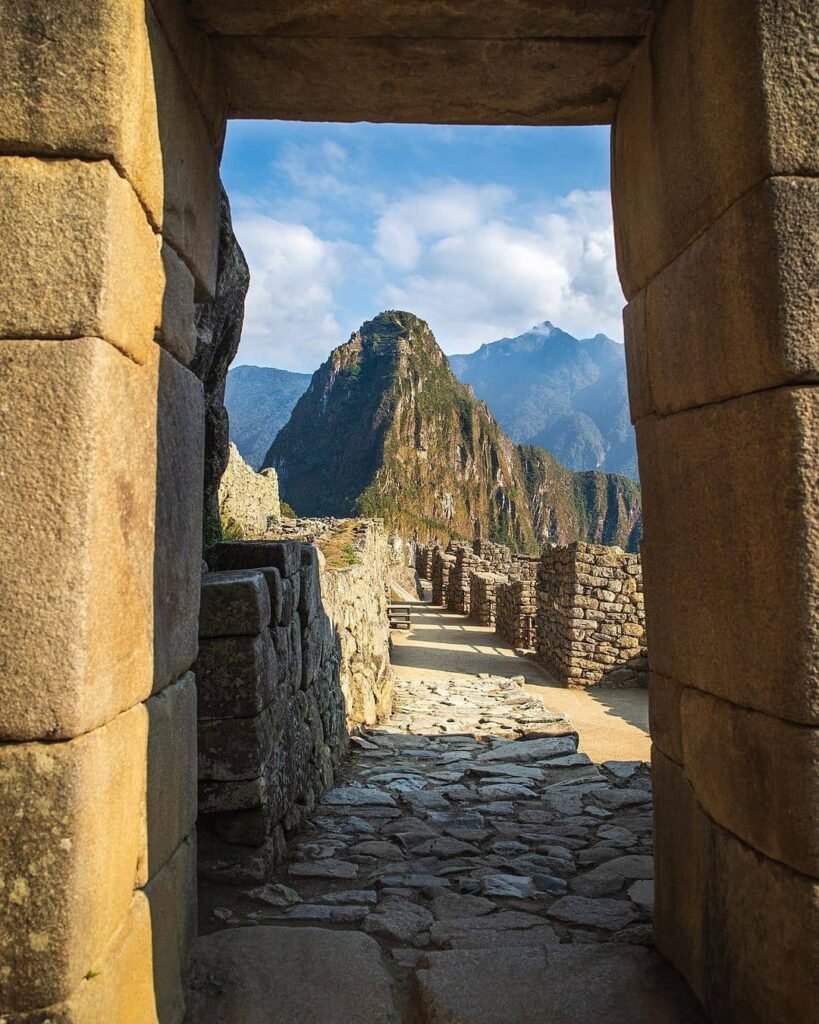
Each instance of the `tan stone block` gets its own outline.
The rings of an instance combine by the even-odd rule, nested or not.
[[[152,346],[155,329],[160,325],[163,283],[159,243],[134,192],[107,161],[51,160],[0,156],[0,235],[3,239],[5,271],[0,278],[0,337],[72,339],[82,335],[101,337],[137,361],[144,362]]]
[[[819,388],[781,388],[662,418],[648,417],[638,423],[644,518],[643,563],[652,670],[741,705],[793,721],[813,724],[819,721],[819,429]]]
[[[141,704],[102,727],[68,742],[0,745],[0,857],[0,1007],[21,1010],[54,1004],[74,991],[102,952],[128,911],[135,883],[142,872],[145,853],[146,754],[148,714]]]
[[[196,279],[198,301],[205,301],[215,294],[220,211],[219,154],[200,106],[169,44],[152,8],[147,5],[147,17],[154,73],[154,85],[158,99],[158,119],[163,165],[163,204],[162,233],[184,259]]]
[[[145,20],[145,0],[97,0],[90,4],[80,0],[29,0],[24,4],[6,4],[0,14],[0,66],[4,68],[2,94],[0,98],[0,152],[111,159],[133,185],[157,226],[162,221],[163,175],[152,57]]]
[[[706,1004],[713,1020],[740,1021],[744,1024],[784,1024],[814,1020],[819,1000],[819,884],[814,880],[766,858],[719,828],[715,828],[715,866],[710,889],[710,981]]]
[[[713,866],[713,826],[698,804],[694,793],[681,768],[654,746],[652,750],[652,771],[654,819],[654,935],[657,947],[680,971],[700,1000],[704,1001],[709,964],[708,903]]]
[[[194,321],[194,297],[195,281],[189,269],[166,241],[162,246],[162,257],[165,276],[165,285],[163,296],[161,333],[159,340],[163,347],[185,366],[189,366],[196,350],[196,335]]]
[[[148,884],[144,891],[150,907],[155,1002],[161,1024],[183,1020],[185,1008],[183,982],[197,930],[197,871],[196,838],[194,833],[179,846],[168,862]]]
[[[0,618],[0,739],[66,738],[94,728],[151,693],[153,669],[154,540],[158,348],[153,346],[147,364],[141,367],[98,338],[67,341],[0,341],[0,378],[4,383],[0,415],[2,486],[0,490],[0,562],[4,567],[0,584],[3,614]]]
[[[160,349],[156,390],[156,526],[153,560],[153,616],[154,690],[175,679],[191,666],[197,654],[201,553],[202,549],[204,438],[204,396],[201,380]]]
[[[496,38],[500,20],[508,37],[541,37],[567,36],[572,38],[640,35],[645,31],[651,14],[651,0],[597,0],[593,5],[579,4],[574,0],[553,0],[546,6],[524,0],[473,0],[467,5],[430,4],[425,0],[386,5],[380,0],[362,0],[352,5],[345,0],[303,0],[296,7],[286,3],[260,3],[256,0],[233,0],[229,5],[217,0],[190,0],[191,16],[209,32],[219,34],[256,35],[268,34],[322,37],[333,36],[388,36],[452,38]]]
[[[702,807],[712,819],[756,849],[800,872],[819,878],[819,730],[744,709],[689,688],[682,696],[682,724],[686,771]]]
[[[636,41],[629,38],[576,39],[532,38],[453,39],[396,37],[305,38],[270,35],[257,37],[223,36],[214,41],[223,73],[229,84],[229,112],[231,117],[342,121],[371,121],[504,124],[576,124],[609,123],[615,114],[616,102],[632,71]]]
[[[656,411],[664,414],[791,382],[819,379],[819,254],[814,240],[819,234],[819,180],[792,177],[769,179],[738,201],[667,267],[633,301],[634,313],[626,317],[634,418]]]
[[[127,916],[107,947],[99,954],[74,992],[63,1002],[47,1008],[0,1018],[10,1024],[96,1024],[104,1021],[119,1024],[159,1024],[154,987],[151,923],[147,900],[143,892],[136,892],[133,897]],[[163,1016],[160,1024],[179,1024],[180,1017]]]
[[[140,883],[153,876],[169,860],[184,838],[192,831],[197,815],[197,764],[196,760],[197,694],[193,673],[189,672],[178,681],[144,703],[148,714],[147,800],[147,861],[143,878],[139,879]]]
[[[682,766],[684,760],[682,739],[681,698],[685,688],[673,680],[652,671],[649,675],[649,710],[650,732],[653,744],[669,758]]]
[[[618,265],[625,293],[629,299],[735,201],[764,178],[774,174],[815,174],[819,166],[819,104],[814,75],[819,9],[813,0],[796,0],[784,5],[776,0],[669,0],[659,13],[651,37],[641,49],[633,73],[618,105],[613,140],[613,195]]]

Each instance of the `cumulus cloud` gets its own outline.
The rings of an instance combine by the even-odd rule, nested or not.
[[[482,342],[518,333],[547,318],[569,332],[581,336],[600,330],[619,340],[622,336],[620,314],[622,295],[616,274],[609,194],[605,191],[575,192],[559,200],[550,210],[506,211],[506,216],[491,215],[466,222],[423,245],[419,240],[411,272],[387,284],[384,293],[385,304],[412,310],[428,320],[447,351],[469,351]]]
[[[240,361],[297,370],[315,369],[326,357],[330,349],[340,342],[343,331],[337,319],[334,290],[343,279],[345,262],[356,257],[352,247],[344,243],[324,241],[305,225],[281,222],[263,214],[246,212],[236,218],[234,227],[251,269],[251,282],[247,299]]]
[[[453,182],[433,183],[388,201],[373,195],[350,242],[334,237],[333,217],[298,223],[291,206],[279,220],[245,196],[236,205],[236,231],[252,269],[240,360],[311,371],[365,319],[385,308],[405,308],[427,320],[446,352],[467,352],[488,341],[517,334],[546,319],[581,338],[599,330],[620,341],[622,296],[616,273],[610,201],[608,191],[574,191],[547,204],[523,206],[508,187]],[[302,173],[306,159],[314,170],[317,155],[293,148],[288,150],[294,176]],[[348,159],[342,148],[330,142],[323,158],[326,165],[342,166]],[[321,209],[330,210],[315,190],[333,190],[321,171],[308,192]]]
[[[459,182],[450,182],[403,198],[389,205],[376,221],[374,249],[389,266],[404,271],[412,269],[421,257],[425,240],[474,229],[489,217],[498,213],[514,199],[514,192],[498,185],[473,186]]]

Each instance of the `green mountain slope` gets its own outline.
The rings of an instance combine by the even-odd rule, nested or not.
[[[622,524],[597,530],[602,502],[568,470],[543,451],[542,458],[517,448],[501,429],[485,404],[455,377],[427,324],[408,312],[388,311],[366,323],[320,367],[266,454],[264,465],[277,468],[283,498],[304,515],[381,515],[393,530],[426,538],[472,537],[479,521],[485,536],[523,551],[537,551],[545,540],[586,539],[588,532],[621,536]],[[598,474],[618,495],[621,486],[603,474]],[[621,507],[611,498],[613,514]]]
[[[256,470],[260,468],[272,440],[287,421],[296,403],[310,383],[311,375],[271,368],[245,365],[232,368],[227,375],[224,404],[228,411],[230,440],[235,443],[244,460]]]
[[[546,321],[519,336],[485,344],[471,354],[450,356],[450,362],[457,379],[472,386],[477,396],[489,404],[502,427],[515,442],[541,446],[554,454],[562,463],[574,470],[598,469],[637,478],[637,458],[634,432],[630,422],[623,346],[600,334],[582,341],[575,338]]]

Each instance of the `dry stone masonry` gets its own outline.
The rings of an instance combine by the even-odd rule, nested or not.
[[[510,578],[508,582],[499,584],[496,589],[496,630],[499,636],[517,650],[528,650],[534,647],[535,637],[536,593],[534,580]]]
[[[436,547],[433,552],[432,561],[432,603],[442,607],[448,607],[452,572],[455,564],[455,556],[439,547]]]
[[[498,588],[505,583],[508,577],[497,573],[478,571],[472,571],[470,575],[470,619],[481,625],[494,626],[496,617],[496,593]]]
[[[201,646],[195,669],[199,683],[199,744],[200,872],[210,877],[234,881],[266,878],[283,854],[285,830],[295,828],[330,784],[347,742],[345,711],[339,680],[339,643],[333,625],[322,606],[316,548],[295,541],[221,543],[208,552],[210,571],[203,575],[200,620]]]
[[[221,543],[207,553],[210,571],[203,574],[200,620],[200,652],[195,668],[199,684],[199,758],[200,872],[211,878],[236,881],[267,878],[283,854],[285,835],[297,827],[332,781],[347,746],[348,731],[365,722],[372,725],[389,713],[392,700],[392,678],[389,663],[389,633],[384,586],[389,547],[380,523],[363,522],[355,532],[356,564],[322,573],[318,548],[298,541]]]
[[[373,725],[389,714],[392,705],[393,679],[389,661],[389,626],[386,582],[389,576],[393,550],[379,521],[362,521],[356,528],[353,541],[354,563],[348,566],[322,571],[322,598],[325,609],[335,625],[340,647],[340,684],[347,711],[348,726],[352,728],[360,724]]]
[[[647,662],[640,557],[612,547],[575,543],[566,547],[546,549],[541,558],[537,579],[536,645],[538,659],[559,682],[572,686],[606,685],[611,686],[647,686]]]
[[[230,442],[228,462],[218,487],[218,502],[222,528],[237,528],[246,540],[261,539],[273,528],[278,527],[281,517],[278,478],[274,468],[265,469],[258,473],[245,463],[234,444]]]

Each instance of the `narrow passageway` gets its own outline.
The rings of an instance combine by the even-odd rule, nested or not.
[[[354,737],[352,754],[335,788],[327,793],[306,827],[289,843],[288,860],[275,881],[240,891],[214,890],[204,895],[203,926],[214,935],[201,946],[194,974],[193,1006],[202,1021],[268,1021],[268,1016],[239,1016],[255,983],[233,960],[225,961],[224,930],[248,926],[257,936],[243,936],[248,959],[271,956],[271,977],[255,998],[278,1001],[281,1022],[462,1022],[466,1024],[582,1024],[658,1024],[699,1021],[698,1011],[674,972],[652,950],[653,882],[650,768],[639,757],[615,757],[598,764],[578,748],[576,724],[540,698],[553,687],[529,664],[462,617],[419,604],[409,636],[395,636],[396,696],[391,719]],[[615,714],[595,742],[598,749],[643,751],[641,729]],[[300,951],[299,969],[284,977],[280,963],[292,940]],[[589,719],[605,716],[604,706],[585,695]],[[353,982],[343,961],[367,964]]]

